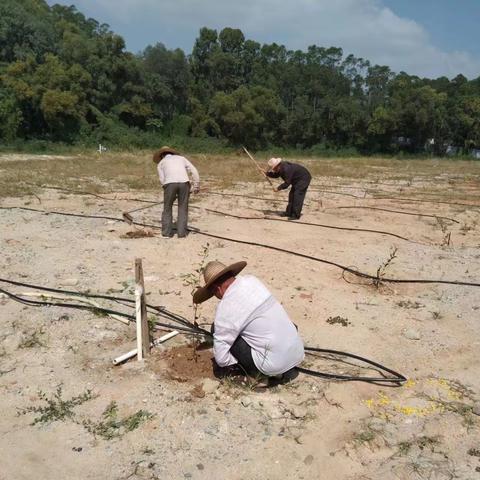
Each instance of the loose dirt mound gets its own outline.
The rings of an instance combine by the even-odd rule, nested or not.
[[[155,235],[153,231],[145,229],[147,230],[135,230],[126,232],[124,235],[120,235],[120,238],[125,239],[132,239],[150,237],[154,237]]]
[[[157,373],[165,373],[165,363],[167,369],[168,375],[171,379],[180,382],[190,382],[205,378],[214,378],[212,366],[212,351],[209,349],[197,349],[196,351],[192,345],[183,345],[171,348],[167,351],[158,354],[159,359],[165,361],[160,363],[156,362],[154,369]]]

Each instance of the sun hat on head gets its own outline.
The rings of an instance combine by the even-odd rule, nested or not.
[[[280,158],[270,158],[268,161],[268,166],[271,170],[272,169],[278,166],[282,161],[282,159]]]
[[[155,163],[159,163],[166,154],[171,154],[176,155],[179,153],[174,149],[173,148],[166,146],[162,146],[158,151],[153,154],[153,162]]]
[[[217,261],[212,261],[207,264],[203,270],[205,285],[197,288],[193,295],[193,301],[195,304],[202,303],[212,297],[214,294],[208,289],[215,281],[225,274],[229,272],[236,275],[242,271],[248,263],[244,261],[237,262],[227,266],[221,262]]]

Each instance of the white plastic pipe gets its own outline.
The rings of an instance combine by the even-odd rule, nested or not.
[[[117,365],[137,355],[137,349],[134,349],[114,359],[113,362],[114,365]],[[180,333],[179,332],[175,330],[151,342],[151,346],[153,347],[157,346],[175,336]]]
[[[139,361],[143,360],[142,337],[142,326],[141,303],[141,299],[143,291],[142,287],[140,285],[136,285],[135,291],[136,311],[136,326],[137,348],[137,360]]]

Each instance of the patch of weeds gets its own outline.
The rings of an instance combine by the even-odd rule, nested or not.
[[[448,402],[437,399],[432,400],[443,407],[445,411],[451,412],[457,414],[462,417],[463,421],[463,425],[468,429],[472,428],[475,424],[475,416],[473,413],[473,407],[465,403],[457,401]]]
[[[470,231],[475,229],[474,228],[474,227],[467,224],[463,224],[459,229],[462,235],[464,235]]]
[[[41,329],[31,332],[29,335],[23,339],[19,346],[19,348],[23,349],[39,347],[44,347],[47,345],[42,341],[41,336],[44,335],[44,331]]]
[[[382,284],[382,280],[385,275],[388,268],[393,261],[397,256],[396,254],[398,249],[396,248],[398,247],[392,247],[389,256],[377,269],[376,273],[376,277],[373,281],[373,285],[377,288]]]
[[[62,397],[62,388],[60,385],[57,389],[53,397],[49,398],[46,393],[39,391],[38,394],[39,398],[47,404],[44,406],[35,406],[17,410],[17,415],[25,415],[31,413],[39,414],[30,425],[50,423],[57,421],[64,421],[68,419],[72,419],[75,415],[73,408],[82,404],[90,400],[95,397],[90,390],[87,390],[83,393],[68,400],[64,400]]]
[[[414,302],[409,301],[411,300],[403,301],[404,300],[397,302],[396,305],[403,308],[412,309],[418,309],[423,307],[424,305],[416,301]]]
[[[430,313],[432,314],[432,317],[433,319],[437,320],[442,318],[442,316],[440,312],[438,311],[434,311]]]
[[[448,385],[451,391],[453,392],[461,398],[466,398],[470,400],[474,400],[475,392],[471,389],[464,385],[458,381],[453,380],[449,380]]]
[[[124,289],[120,291],[122,291],[125,293],[133,295],[135,292],[135,288],[131,281],[123,281],[121,282],[120,282],[123,288]]]
[[[152,334],[155,330],[157,321],[156,317],[152,316],[148,317],[147,318],[148,326],[150,334]]]
[[[300,291],[306,291],[304,290],[306,289],[301,286],[297,286],[296,285],[295,290]]]
[[[351,325],[351,323],[347,318],[339,317],[341,316],[337,316],[333,317],[329,317],[326,321],[328,324],[333,325],[340,325],[344,327],[346,327],[349,325]]]
[[[470,456],[479,457],[480,459],[480,449],[472,448],[470,448],[467,452],[468,455]]]
[[[173,294],[180,297],[181,293],[180,291],[173,291],[175,290],[169,291],[164,291],[161,289],[159,289],[158,293],[161,295],[169,295]]]
[[[428,449],[432,452],[434,452],[435,447],[439,445],[440,443],[438,437],[421,436],[415,440],[415,444],[420,448],[420,450]]]
[[[242,393],[250,393],[256,390],[259,386],[259,380],[248,376],[236,375],[228,375],[221,379],[223,386],[227,389],[229,394],[234,398],[239,397]]]
[[[375,432],[369,429],[360,432],[356,432],[353,437],[353,439],[356,443],[361,445],[368,444],[374,440],[375,438]]]
[[[401,456],[407,456],[410,451],[412,447],[413,446],[411,442],[407,441],[403,441],[405,442],[400,442],[397,446],[398,450],[397,453]]]
[[[435,460],[421,455],[403,465],[404,471],[404,475],[402,478],[414,479],[413,478],[427,479],[440,478],[450,479],[459,478],[456,474],[448,458]]]
[[[129,416],[122,418],[118,418],[118,404],[113,400],[106,408],[102,414],[102,419],[97,422],[93,422],[90,420],[85,420],[81,423],[87,431],[96,437],[100,437],[106,440],[110,440],[114,438],[119,438],[128,433],[138,428],[144,421],[151,419],[154,415],[149,412],[144,410],[140,410]]]
[[[451,232],[448,231],[448,225],[440,218],[436,217],[436,220],[441,229],[443,236],[441,246],[450,246],[451,242]]]
[[[100,309],[95,307],[91,309],[91,312],[96,316],[101,318],[109,316],[107,314],[107,313]]]

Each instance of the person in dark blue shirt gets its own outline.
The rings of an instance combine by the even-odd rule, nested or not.
[[[283,179],[283,183],[277,187],[277,192],[286,189],[291,186],[289,194],[288,205],[286,210],[281,216],[287,216],[289,220],[296,220],[300,218],[305,196],[311,180],[311,174],[304,166],[286,161],[279,158],[271,158],[268,162],[269,170],[265,173],[268,177],[275,178],[279,177]]]

